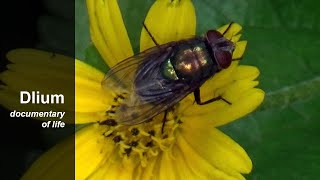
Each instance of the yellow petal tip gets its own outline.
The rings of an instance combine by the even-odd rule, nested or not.
[[[234,80],[239,80],[244,79],[253,80],[257,78],[260,74],[260,72],[258,68],[254,66],[243,65],[239,65],[233,73],[233,76]]]

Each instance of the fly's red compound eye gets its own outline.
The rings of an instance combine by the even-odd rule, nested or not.
[[[207,31],[206,35],[206,39],[210,45],[211,44],[216,43],[219,39],[223,38],[223,35],[219,32],[215,30],[211,30]]]
[[[225,69],[229,67],[232,61],[232,55],[231,53],[227,51],[218,50],[214,52],[214,56],[220,68]]]
[[[206,39],[208,43],[212,49],[212,52],[216,61],[219,66],[220,69],[225,69],[229,67],[232,61],[232,58],[233,46],[232,42],[224,38],[222,34],[219,32],[215,30],[208,30],[206,34]]]

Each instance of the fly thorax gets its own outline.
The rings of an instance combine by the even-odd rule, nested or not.
[[[212,70],[213,62],[208,52],[204,43],[197,41],[198,42],[188,44],[184,44],[178,47],[177,53],[173,57],[171,62],[179,79],[183,79],[189,81],[201,81],[211,76],[212,74]]]
[[[166,59],[168,60],[164,61],[160,68],[161,68],[161,72],[164,78],[171,80],[177,80],[179,79],[171,62],[171,59]]]

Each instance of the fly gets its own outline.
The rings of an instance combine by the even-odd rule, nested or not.
[[[234,43],[222,36],[229,30],[233,23],[232,22],[223,34],[215,30],[208,30],[205,35],[159,45],[148,30],[144,24],[144,26],[150,36],[156,45],[156,46],[146,50],[134,56],[124,60],[110,69],[102,83],[103,87],[126,95],[120,105],[115,112],[115,118],[118,123],[126,125],[133,125],[145,122],[151,119],[162,112],[166,112],[171,108],[189,94],[194,92],[195,101],[198,105],[202,105],[210,103],[217,100],[222,100],[231,105],[231,103],[219,96],[203,102],[200,97],[200,88],[208,79],[212,77],[218,72],[229,67],[232,61],[232,55],[235,48]]]

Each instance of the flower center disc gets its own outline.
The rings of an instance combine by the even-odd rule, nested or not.
[[[116,147],[118,150],[120,157],[125,158],[123,157],[133,158],[137,157],[141,160],[141,164],[144,168],[146,166],[148,159],[156,156],[163,151],[167,151],[170,150],[175,140],[175,131],[180,124],[182,123],[175,114],[174,108],[168,112],[164,122],[164,113],[159,114],[148,121],[140,124],[129,126],[131,125],[124,125],[118,124],[115,118],[114,118],[117,107],[118,108],[121,101],[116,100],[117,104],[113,106],[111,110],[107,111],[107,119],[98,124],[104,128],[105,128],[103,135],[114,142]]]

